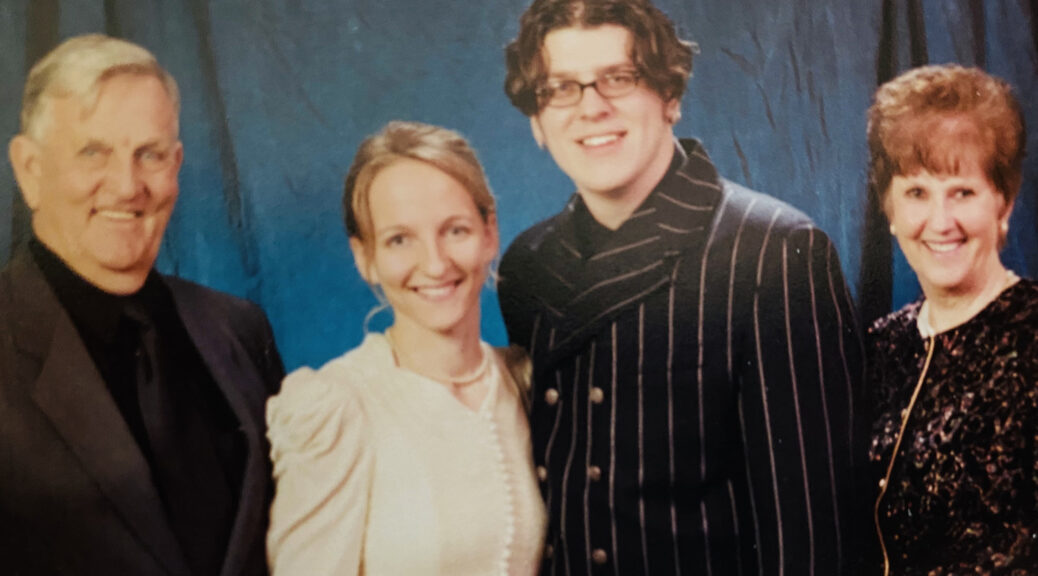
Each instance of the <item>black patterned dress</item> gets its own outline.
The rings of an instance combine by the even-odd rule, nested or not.
[[[934,346],[930,365],[908,419],[885,492],[877,509],[877,521],[889,556],[892,575],[921,575],[1038,574],[1038,317],[1038,283],[1021,279],[965,324],[924,340],[917,326],[920,301],[877,321],[869,331],[870,379],[874,419],[869,455],[876,486],[883,483],[909,403],[925,364],[929,346]]]

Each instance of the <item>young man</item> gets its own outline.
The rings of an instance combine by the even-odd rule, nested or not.
[[[70,39],[53,50],[30,70],[21,115],[21,132],[10,143],[11,164],[32,216],[33,238],[17,251],[0,275],[0,557],[7,574],[266,575],[264,540],[272,486],[264,424],[264,401],[279,385],[283,370],[265,314],[253,304],[157,273],[153,266],[178,193],[177,175],[184,155],[178,135],[179,98],[175,81],[143,47],[93,34]]]
[[[500,267],[500,301],[511,341],[526,347],[535,362],[531,421],[535,464],[550,515],[545,574],[840,574],[856,545],[847,534],[857,528],[851,467],[861,452],[855,429],[855,399],[863,367],[856,321],[833,245],[807,217],[784,203],[721,179],[698,141],[675,141],[672,129],[692,64],[692,45],[679,40],[669,19],[646,0],[536,0],[521,18],[519,37],[508,46],[506,90],[514,105],[530,118],[533,135],[574,183],[577,191],[563,212],[523,233],[508,250]]]

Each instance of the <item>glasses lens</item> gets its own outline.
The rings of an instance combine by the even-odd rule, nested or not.
[[[596,87],[600,94],[606,97],[615,97],[624,95],[633,90],[637,82],[637,74],[633,72],[618,72],[604,75],[596,81]]]

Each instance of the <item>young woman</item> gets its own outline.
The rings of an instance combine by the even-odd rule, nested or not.
[[[343,204],[351,248],[359,272],[393,308],[394,324],[383,334],[368,334],[360,346],[315,371],[303,368],[288,376],[279,395],[269,401],[267,415],[277,491],[271,511],[268,551],[273,574],[533,575],[537,572],[545,516],[532,471],[528,431],[522,396],[527,384],[520,357],[491,347],[480,340],[480,292],[499,245],[494,202],[477,158],[462,136],[448,130],[423,124],[394,122],[361,144],[347,176]]]

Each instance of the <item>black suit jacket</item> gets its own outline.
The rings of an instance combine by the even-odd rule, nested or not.
[[[534,458],[549,513],[544,574],[595,574],[836,575],[853,565],[859,538],[855,530],[869,525],[858,508],[853,468],[864,453],[864,435],[858,434],[862,353],[854,310],[833,244],[804,214],[777,200],[720,179],[702,146],[689,141],[653,192],[617,231],[593,246],[581,234],[582,200],[576,195],[563,212],[521,234],[503,257],[499,278],[500,303],[511,341],[529,350],[534,366],[531,424]]]
[[[168,523],[146,462],[72,322],[29,253],[23,247],[0,274],[0,569],[9,574],[107,574],[187,576],[190,570]],[[284,372],[266,316],[256,305],[173,277],[164,277],[186,330],[239,422],[241,435],[248,451],[236,515],[221,576],[266,574],[264,541],[272,486],[264,423],[265,400],[279,385]]]

